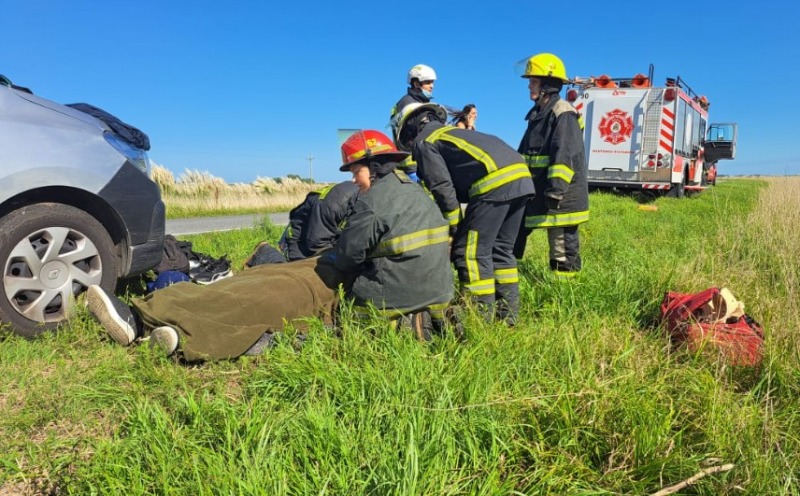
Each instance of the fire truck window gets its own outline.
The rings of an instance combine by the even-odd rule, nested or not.
[[[686,112],[687,104],[681,99],[679,99],[678,108],[676,115],[676,124],[674,137],[675,143],[675,149],[677,153],[680,153],[685,156],[689,148],[688,143],[683,143],[686,136],[686,120],[687,116]]]
[[[701,136],[704,136],[700,132],[701,124],[702,126],[700,113],[696,109],[690,109],[693,117],[692,123],[693,122],[691,141],[691,149],[694,153],[699,149],[701,140]]]
[[[708,137],[710,141],[728,141],[732,139],[732,132],[730,126],[710,126],[708,133]]]
[[[700,118],[699,133],[699,135],[703,140],[706,135],[706,131],[707,123],[706,119],[702,118]]]

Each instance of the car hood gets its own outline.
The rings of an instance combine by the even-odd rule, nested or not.
[[[105,130],[109,130],[109,127],[99,120],[85,113],[70,107],[25,92],[14,90],[10,90],[15,92],[18,97],[31,103],[51,110],[76,119],[99,129]]]

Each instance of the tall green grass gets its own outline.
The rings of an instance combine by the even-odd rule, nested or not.
[[[522,267],[522,320],[516,328],[485,324],[473,314],[466,315],[466,342],[449,337],[426,345],[378,320],[366,323],[346,318],[336,333],[313,321],[306,344],[298,351],[290,334],[264,356],[194,366],[178,365],[143,346],[127,349],[114,345],[83,311],[60,332],[32,342],[6,335],[0,349],[0,437],[0,488],[50,491],[71,494],[648,494],[686,479],[706,467],[733,462],[733,470],[704,477],[686,491],[696,494],[795,494],[799,492],[800,354],[797,343],[798,247],[797,188],[800,182],[728,180],[699,195],[681,200],[658,198],[648,204],[658,210],[641,210],[636,198],[605,193],[592,194],[592,220],[581,229],[585,269],[574,281],[556,281],[548,271],[545,233],[534,232]],[[659,304],[666,290],[691,291],[713,286],[727,286],[767,328],[766,359],[759,370],[733,369],[708,352],[673,351],[658,324]],[[237,268],[260,238],[276,239],[279,229],[266,225],[255,229],[193,237],[196,250],[232,257]]]

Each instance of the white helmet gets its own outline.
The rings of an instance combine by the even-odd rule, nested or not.
[[[390,124],[394,132],[396,147],[402,151],[410,151],[409,143],[405,142],[401,138],[404,130],[411,119],[424,112],[432,112],[441,123],[445,123],[447,118],[447,111],[442,105],[431,103],[425,104],[416,102],[407,105],[400,111],[396,113]],[[412,140],[416,137],[417,131],[415,126],[412,131],[413,136],[409,136]]]
[[[434,70],[429,66],[423,64],[419,64],[414,66],[410,69],[408,73],[407,80],[408,84],[411,84],[412,80],[416,79],[421,82],[424,81],[436,81],[436,74]]]

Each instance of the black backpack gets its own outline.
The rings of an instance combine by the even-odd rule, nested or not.
[[[179,241],[172,235],[166,235],[164,241],[164,247],[161,261],[155,270],[158,273],[169,271],[179,271],[188,274],[190,269],[189,259],[187,255],[187,243],[188,245],[188,251],[191,251],[191,242]]]

